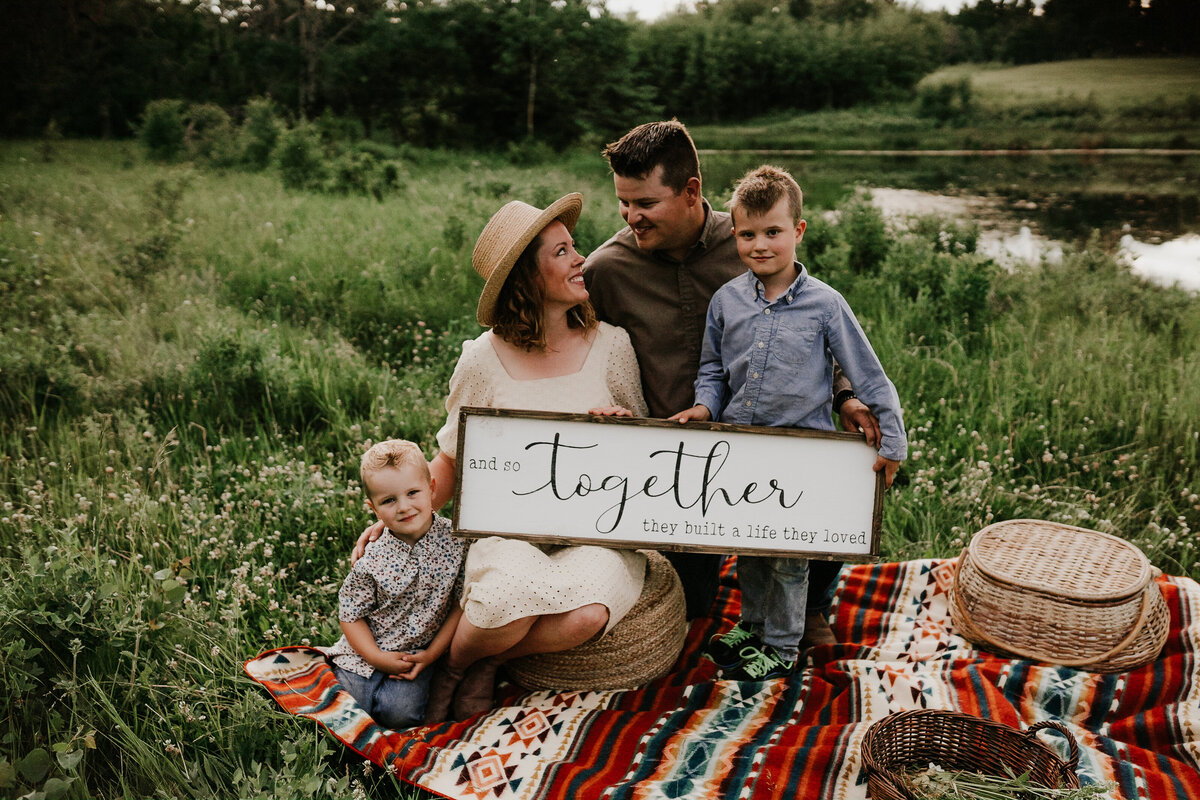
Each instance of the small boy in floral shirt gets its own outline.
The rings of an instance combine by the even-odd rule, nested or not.
[[[379,724],[396,730],[422,724],[432,670],[426,670],[448,648],[461,612],[458,602],[463,588],[462,566],[467,545],[450,535],[450,521],[433,513],[432,498],[435,485],[422,452],[413,442],[390,439],[372,446],[362,457],[360,474],[370,509],[385,526],[383,535],[367,546],[364,555],[353,566],[339,593],[339,615],[343,636],[327,653],[339,682]]]

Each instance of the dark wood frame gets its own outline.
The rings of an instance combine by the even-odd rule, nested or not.
[[[690,422],[683,426],[669,420],[475,407],[464,407],[459,412],[457,448],[455,455],[455,487],[452,523],[455,535],[470,538],[497,536],[554,545],[598,544],[597,539],[552,536],[481,530],[465,530],[460,525],[460,510],[462,506],[463,462],[467,416],[522,418],[582,422],[605,425],[634,426],[671,429],[677,432],[688,429],[743,434],[833,440],[862,443],[866,438],[861,434],[779,427],[752,426],[709,422]],[[682,545],[670,542],[619,540],[604,540],[602,546],[631,549],[654,549],[677,552],[697,552],[814,558],[815,559],[866,563],[879,561],[883,497],[885,488],[883,473],[877,473],[874,487],[869,554],[811,552],[792,549],[742,548],[732,546]]]

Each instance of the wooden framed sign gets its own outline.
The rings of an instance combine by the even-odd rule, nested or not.
[[[470,537],[497,535],[557,544],[601,544],[609,547],[806,557],[853,561],[878,560],[883,478],[872,470],[877,455],[860,434],[692,422],[687,424],[658,420],[464,407],[460,412],[453,525],[457,534]]]

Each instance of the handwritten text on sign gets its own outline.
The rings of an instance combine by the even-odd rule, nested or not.
[[[465,535],[501,535],[557,542],[602,543],[608,546],[739,553],[823,556],[846,560],[868,560],[878,554],[881,487],[872,468],[876,454],[859,436],[835,433],[692,423],[686,426],[666,421],[465,408],[460,416],[454,527]]]

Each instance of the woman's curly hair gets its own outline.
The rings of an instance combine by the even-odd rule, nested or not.
[[[528,351],[546,349],[546,340],[542,314],[545,300],[545,294],[537,261],[537,253],[542,240],[539,233],[519,256],[499,292],[493,316],[493,332],[509,343]],[[569,327],[590,330],[597,324],[595,313],[589,300],[568,309],[567,315]]]

